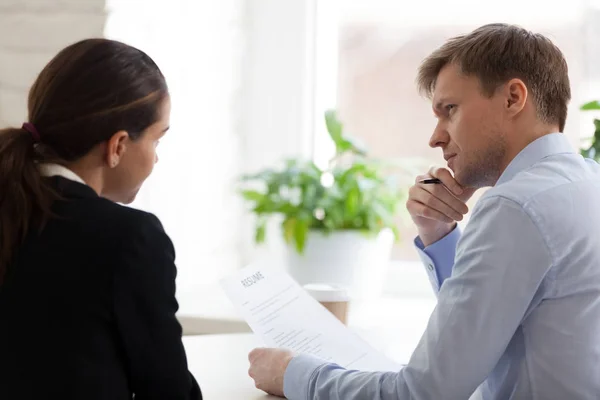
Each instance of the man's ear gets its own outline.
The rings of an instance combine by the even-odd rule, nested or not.
[[[107,142],[106,149],[105,160],[109,167],[113,168],[117,167],[121,160],[127,149],[127,145],[129,138],[128,132],[123,130],[122,130],[115,133]]]
[[[525,106],[528,96],[528,91],[526,86],[524,82],[520,79],[515,78],[507,82],[504,87],[503,94],[505,99],[505,103],[504,103],[506,111],[511,115],[514,116],[518,114],[522,111]]]

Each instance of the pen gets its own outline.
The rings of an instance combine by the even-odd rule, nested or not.
[[[424,184],[440,184],[442,183],[440,179],[436,178],[429,178],[427,179],[426,179],[419,181],[419,183]]]

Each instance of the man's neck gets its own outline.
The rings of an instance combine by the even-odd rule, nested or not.
[[[544,124],[528,129],[523,129],[514,133],[508,141],[504,160],[499,171],[498,178],[499,178],[509,165],[515,158],[522,151],[534,141],[546,135],[559,132],[558,126]]]
[[[506,154],[504,158],[504,161],[501,167],[500,176],[516,156],[532,143],[543,136],[559,132],[558,126],[554,125],[544,125],[546,124],[533,128],[514,133],[512,143],[507,143]]]

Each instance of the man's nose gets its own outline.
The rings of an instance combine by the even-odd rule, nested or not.
[[[433,148],[442,147],[448,142],[448,133],[444,124],[440,120],[437,124],[430,138],[429,142],[429,146]]]

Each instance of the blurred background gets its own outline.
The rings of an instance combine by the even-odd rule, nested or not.
[[[593,132],[592,114],[579,112],[579,105],[600,96],[600,46],[596,43],[599,35],[600,2],[591,0],[547,1],[540,0],[491,2],[471,1],[321,0],[0,0],[0,125],[20,125],[26,118],[26,93],[39,71],[60,49],[77,40],[89,37],[105,37],[120,40],[144,50],[159,64],[170,85],[173,107],[170,131],[159,147],[160,161],[133,206],[155,213],[162,221],[177,249],[178,293],[183,310],[198,301],[197,294],[244,265],[263,258],[280,259],[284,246],[279,233],[272,231],[263,247],[254,245],[253,219],[236,190],[239,176],[279,162],[286,157],[303,157],[325,167],[335,150],[324,127],[323,112],[336,107],[348,133],[362,140],[375,156],[398,159],[420,156],[428,164],[444,165],[440,152],[426,146],[435,123],[428,101],[418,96],[414,82],[419,61],[448,38],[489,22],[513,22],[548,35],[563,50],[569,64],[573,98],[565,132],[576,147]],[[387,296],[434,296],[413,247],[414,230],[406,220],[398,219],[402,239],[394,245],[384,291]]]

